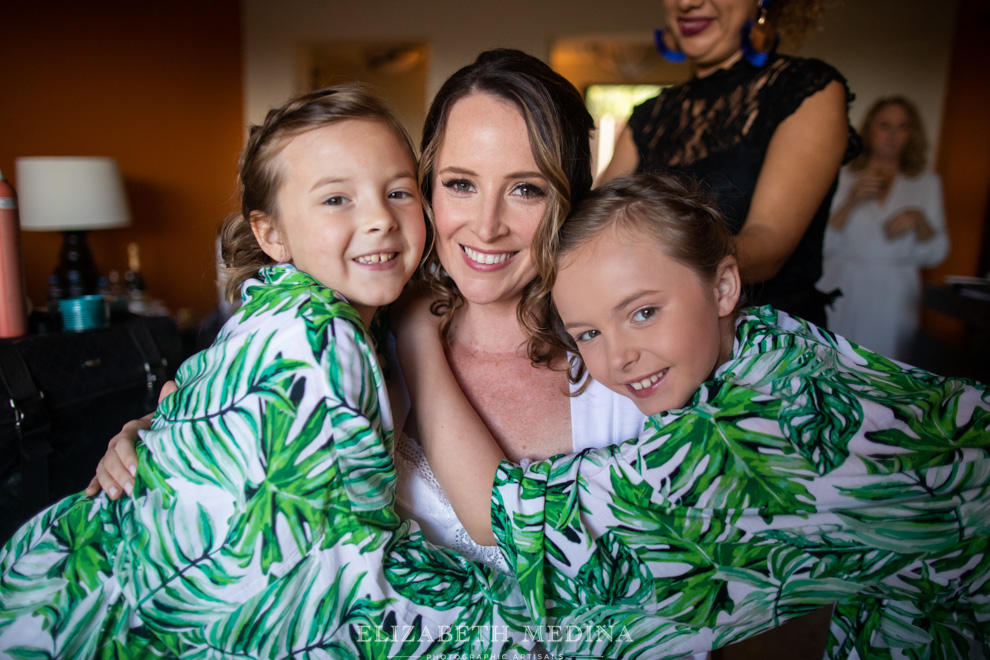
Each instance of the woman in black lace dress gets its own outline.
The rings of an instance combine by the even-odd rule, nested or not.
[[[674,171],[703,181],[712,191],[735,232],[741,274],[748,287],[748,304],[769,304],[824,326],[826,296],[813,288],[821,273],[823,235],[840,165],[857,154],[860,140],[848,123],[847,108],[852,98],[842,74],[822,61],[774,53],[778,32],[788,41],[798,40],[812,27],[821,12],[821,0],[664,0],[666,26],[656,34],[658,46],[668,59],[682,58],[693,66],[695,77],[636,107],[618,142],[612,161],[602,174],[601,181],[639,171]]]

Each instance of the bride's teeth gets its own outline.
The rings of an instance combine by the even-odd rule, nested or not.
[[[489,265],[498,264],[503,262],[509,257],[509,253],[491,254],[487,254],[481,253],[465,246],[463,249],[470,259],[480,264]]]
[[[375,254],[367,255],[359,257],[356,259],[359,263],[376,264],[389,261],[395,257],[397,253],[377,253]]]

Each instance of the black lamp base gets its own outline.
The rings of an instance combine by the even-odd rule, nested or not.
[[[91,294],[96,292],[98,281],[98,273],[86,240],[87,231],[63,231],[64,238],[58,265],[55,272],[65,297],[74,297]]]

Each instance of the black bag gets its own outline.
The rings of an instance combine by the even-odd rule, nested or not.
[[[123,424],[154,410],[162,384],[173,376],[181,357],[181,340],[175,323],[166,317],[133,317],[106,328],[76,333],[68,332],[37,335],[0,341],[0,542],[6,541],[28,518],[63,497],[84,489],[94,475],[97,464],[105,453],[109,439],[118,432]]]

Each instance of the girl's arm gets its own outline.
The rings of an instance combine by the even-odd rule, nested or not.
[[[461,522],[473,540],[482,545],[495,545],[491,522],[491,496],[496,471],[505,456],[487,428],[461,390],[448,364],[438,333],[437,319],[429,310],[429,300],[421,299],[406,305],[394,327],[401,329],[397,333],[397,352],[412,402],[412,411],[418,427],[419,439],[430,466]]]
[[[836,177],[848,141],[848,125],[846,117],[846,90],[840,81],[832,81],[822,90],[808,97],[794,113],[780,124],[772,138],[757,182],[749,212],[740,233],[736,236],[740,273],[745,282],[758,282],[772,278],[789,258],[807,230],[817,210]]]

